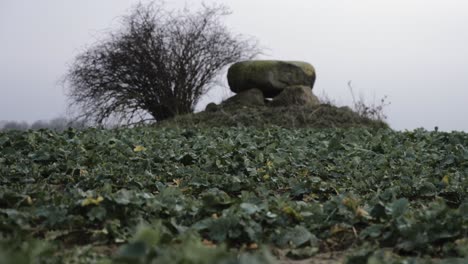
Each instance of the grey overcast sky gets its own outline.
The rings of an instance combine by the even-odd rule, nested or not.
[[[431,130],[436,126],[443,130],[468,130],[468,1],[464,0],[249,0],[206,0],[205,3],[213,2],[226,4],[233,12],[225,21],[227,26],[235,32],[256,37],[262,46],[268,48],[262,59],[304,60],[314,65],[317,72],[317,81],[313,91],[320,96],[324,93],[339,104],[351,104],[351,96],[346,83],[351,80],[357,94],[361,93],[370,102],[377,101],[386,94],[391,104],[386,110],[390,125],[396,129],[411,129],[422,127]],[[24,120],[30,122],[41,119],[49,119],[65,114],[66,98],[59,81],[76,55],[86,47],[90,45],[108,29],[118,27],[118,17],[125,14],[138,0],[0,0],[0,120]],[[168,8],[198,8],[202,1],[196,0],[166,0]],[[218,102],[230,93],[220,88],[211,92],[200,104],[199,108],[211,101]]]

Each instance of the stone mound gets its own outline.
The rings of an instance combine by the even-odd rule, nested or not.
[[[303,62],[279,61],[247,61],[233,64],[228,72],[228,80],[231,90],[236,94],[218,105],[211,103],[207,105],[206,110],[198,113],[179,116],[167,122],[162,122],[162,126],[193,127],[200,126],[204,127],[235,126],[262,127],[278,126],[288,128],[332,128],[336,127],[345,128],[352,127],[389,128],[384,121],[370,119],[357,113],[346,107],[337,107],[327,104],[321,104],[312,91],[315,78],[315,71],[311,64]]]

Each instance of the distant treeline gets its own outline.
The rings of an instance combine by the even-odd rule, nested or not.
[[[85,128],[86,126],[85,122],[81,121],[75,121],[68,119],[64,117],[60,117],[47,121],[43,120],[39,120],[34,122],[30,124],[24,121],[0,121],[0,130],[6,131],[7,130],[20,130],[24,131],[30,129],[36,130],[41,129],[49,129],[57,131],[62,131],[68,128],[72,128],[79,129]]]

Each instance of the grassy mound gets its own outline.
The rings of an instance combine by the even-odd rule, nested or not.
[[[205,111],[193,114],[183,115],[158,124],[167,127],[191,127],[195,126],[204,127],[221,127],[225,126],[232,127],[242,126],[257,127],[279,126],[285,128],[345,128],[356,127],[379,128],[388,128],[387,124],[380,120],[374,120],[360,115],[352,110],[348,107],[338,107],[327,104],[322,104],[315,106],[303,106],[273,107],[263,106],[251,107],[234,105],[224,106],[218,106],[218,108],[211,111]]]

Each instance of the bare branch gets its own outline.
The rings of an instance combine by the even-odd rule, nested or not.
[[[157,2],[148,5],[138,4],[129,15],[122,19],[123,27],[120,31],[109,34],[105,40],[81,53],[75,60],[65,78],[68,89],[68,95],[72,103],[71,108],[75,107],[80,110],[79,118],[101,125],[115,119],[121,124],[133,124],[151,117],[156,121],[174,117],[175,115],[193,112],[197,102],[215,83],[215,79],[225,67],[237,61],[251,58],[259,53],[256,42],[242,36],[232,34],[221,22],[221,18],[229,14],[228,10],[222,6],[204,6],[198,11],[192,13],[188,10],[176,11],[165,11],[161,2]]]

